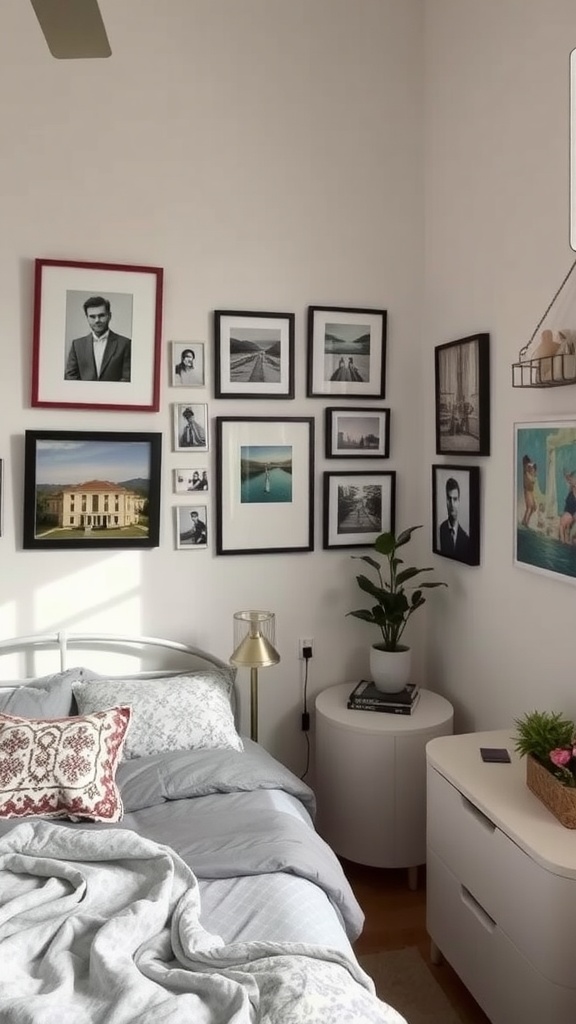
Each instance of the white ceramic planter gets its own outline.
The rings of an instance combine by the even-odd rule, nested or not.
[[[411,649],[406,647],[394,652],[382,650],[380,645],[372,645],[370,651],[370,670],[371,678],[380,691],[389,693],[401,691],[410,680],[411,668]]]

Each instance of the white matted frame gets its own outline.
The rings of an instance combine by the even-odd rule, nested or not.
[[[323,548],[343,548],[372,545],[380,533],[394,531],[396,502],[396,472],[370,472],[354,471],[338,473],[325,472],[323,476]]]
[[[201,342],[174,342],[170,346],[171,357],[170,376],[172,386],[179,387],[201,388],[205,387],[205,345]]]
[[[157,411],[159,407],[163,270],[157,267],[36,259],[35,271],[32,388],[31,406],[143,411]],[[85,303],[99,298],[109,305],[109,339],[104,353],[99,377],[92,354],[92,337]]]
[[[265,398],[294,399],[294,349],[295,317],[293,313],[263,312],[251,312],[216,310],[214,314],[215,342],[215,398]]]
[[[308,350],[307,395],[311,397],[338,396],[342,398],[361,398],[384,397],[386,384],[386,332],[387,314],[386,310],[338,307],[311,306],[308,310]]]
[[[574,584],[576,580],[576,418],[563,420],[520,423],[514,424],[514,564],[525,569]]]
[[[325,454],[327,458],[352,458],[356,459],[375,458],[388,458],[390,450],[390,410],[376,407],[328,407],[325,411]]]
[[[174,508],[175,517],[176,549],[183,549],[196,550],[208,547],[208,528],[207,505],[179,505]]]
[[[173,471],[173,477],[174,493],[179,494],[194,492],[202,492],[207,493],[210,489],[210,472],[207,466],[194,467],[178,468]]]
[[[204,403],[191,403],[178,403],[173,405],[173,450],[185,452],[208,452],[209,445],[208,405]]]
[[[309,551],[314,548],[314,419],[310,417],[217,417],[217,499],[216,554],[246,554]]]

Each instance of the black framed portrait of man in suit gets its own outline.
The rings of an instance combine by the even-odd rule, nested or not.
[[[469,565],[478,565],[480,561],[479,518],[479,467],[470,467],[435,465],[432,469],[433,515],[433,552]]]

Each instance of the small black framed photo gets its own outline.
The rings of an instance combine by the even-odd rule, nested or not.
[[[385,396],[386,374],[386,328],[387,314],[386,310],[339,307],[311,306],[308,310],[308,346],[307,391],[308,397],[336,396],[353,399]]]
[[[207,509],[206,505],[180,505],[175,507],[176,549],[183,549],[196,550],[200,548],[206,548],[208,544],[208,532]]]
[[[294,399],[294,352],[295,318],[294,313],[262,312],[251,312],[216,310],[214,314],[215,338],[215,398],[261,398]]]
[[[395,530],[396,489],[396,472],[367,472],[355,471],[339,473],[325,472],[323,476],[323,548],[343,548],[372,545],[379,534]]]
[[[171,383],[173,387],[205,388],[205,347],[203,342],[171,342]]]
[[[314,417],[216,417],[217,449],[216,453],[217,489],[216,551],[218,555],[293,552],[314,550]]]
[[[376,407],[328,407],[325,411],[325,454],[327,458],[388,458],[390,449],[390,410]]]
[[[178,403],[173,405],[173,451],[207,452],[209,448],[208,423],[208,405],[204,403]]]
[[[433,525],[432,548],[435,553],[472,566],[480,565],[480,468],[476,466],[448,465],[432,465],[432,499]]]
[[[490,372],[489,333],[480,333],[435,347],[435,408],[436,454],[457,455],[490,455]]]
[[[161,447],[162,433],[53,431],[45,430],[25,432],[25,465],[23,549],[102,548],[150,548],[159,546]]]

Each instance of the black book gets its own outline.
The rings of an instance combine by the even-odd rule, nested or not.
[[[358,708],[369,709],[373,707],[379,710],[403,708],[409,711],[419,695],[418,687],[414,684],[410,683],[401,691],[394,693],[385,693],[377,689],[374,683],[368,680],[361,680],[354,688],[349,697],[347,704],[348,708]]]
[[[418,693],[410,705],[406,704],[377,703],[365,704],[360,703],[349,705],[351,710],[360,710],[379,714],[408,715],[412,714],[419,701],[420,693]]]

